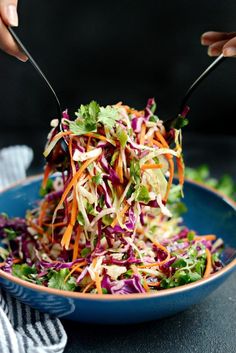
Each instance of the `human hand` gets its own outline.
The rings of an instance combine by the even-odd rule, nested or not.
[[[201,44],[205,46],[208,46],[208,55],[211,56],[219,56],[222,52],[225,57],[236,57],[236,32],[232,32],[228,33],[224,32],[219,32],[211,31],[209,32],[205,32],[201,37]]]
[[[26,55],[22,53],[9,32],[7,28],[7,26],[17,27],[18,25],[17,4],[17,0],[0,0],[0,49],[24,62],[28,59]]]

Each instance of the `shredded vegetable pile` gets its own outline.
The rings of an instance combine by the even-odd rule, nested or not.
[[[184,226],[180,215],[184,208],[181,199],[184,180],[184,166],[181,143],[181,127],[186,124],[186,110],[177,120],[174,128],[166,131],[163,123],[155,114],[155,103],[153,99],[149,99],[145,110],[138,111],[120,103],[112,106],[101,107],[94,101],[87,105],[82,105],[76,114],[76,120],[71,120],[67,112],[63,113],[62,125],[63,131],[59,132],[59,121],[53,120],[44,155],[48,157],[60,143],[62,137],[68,146],[68,153],[61,152],[60,165],[46,164],[43,182],[40,192],[42,198],[35,209],[27,211],[25,219],[9,219],[4,213],[0,217],[0,236],[2,240],[0,245],[1,269],[30,282],[49,287],[86,293],[111,294],[145,293],[178,286],[199,280],[221,269],[223,265],[220,259],[220,253],[223,247],[223,241],[212,234],[200,235]],[[176,167],[179,183],[172,184]],[[50,177],[60,167],[61,173]]]

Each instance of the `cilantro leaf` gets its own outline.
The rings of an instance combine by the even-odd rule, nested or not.
[[[17,236],[17,232],[11,228],[4,228],[3,230],[4,232],[7,236],[7,240],[12,241],[10,240],[14,240]]]
[[[111,129],[114,127],[115,121],[119,119],[119,115],[117,110],[114,108],[110,106],[106,106],[108,107],[100,107],[100,111],[98,115],[98,122],[101,122],[102,124],[110,129]]]
[[[102,220],[105,225],[108,226],[113,222],[113,217],[112,219],[110,215],[106,215],[102,217]]]
[[[176,129],[180,129],[187,125],[188,125],[189,122],[188,119],[179,114],[177,118],[175,120],[173,126]]]
[[[69,121],[69,129],[75,134],[80,135],[84,134],[88,132],[96,132],[97,130],[97,119],[100,109],[99,105],[94,100],[87,105],[81,105],[79,110],[75,114],[78,118],[74,121]]]
[[[150,200],[149,192],[148,191],[146,187],[147,186],[141,185],[139,185],[135,192],[135,200],[141,202],[148,203]]]
[[[128,136],[126,130],[120,126],[117,126],[116,132],[117,130],[117,136],[119,140],[122,147],[123,148],[125,148],[128,138]]]
[[[193,231],[189,231],[187,235],[187,237],[188,241],[192,241],[193,240],[195,236],[195,232]]]
[[[82,257],[86,257],[87,255],[91,253],[91,249],[90,248],[86,248],[86,247],[82,249],[81,254]]]
[[[102,182],[102,174],[100,173],[98,173],[92,177],[92,182],[96,184],[96,185],[100,185]]]
[[[52,191],[53,187],[53,183],[52,179],[48,179],[46,185],[46,187],[45,188],[41,187],[39,193],[40,196],[43,197],[48,194],[48,193]]]
[[[92,101],[88,106],[88,110],[89,116],[87,118],[87,124],[89,123],[94,124],[96,121],[100,111],[100,108],[98,103],[94,101]],[[89,117],[90,119],[88,122]]]
[[[130,167],[130,175],[134,182],[139,183],[141,178],[141,173],[140,166],[139,162],[135,160],[131,160]]]
[[[97,132],[97,125],[99,122],[110,129],[114,127],[115,121],[119,119],[119,115],[117,110],[111,106],[103,107],[99,107],[98,102],[93,101],[86,105],[81,105],[79,110],[75,113],[78,118],[74,121],[69,121],[69,128],[74,134],[78,135],[82,135],[89,132]]]
[[[80,225],[84,226],[85,224],[84,218],[80,210],[77,216],[77,220]]]
[[[38,273],[37,272],[37,270],[33,267],[30,266],[26,264],[13,264],[12,269],[12,274],[17,277],[27,281],[31,280],[30,279],[30,275]]]
[[[126,199],[129,199],[135,190],[135,188],[133,184],[132,183],[128,190],[126,195]]]
[[[1,246],[0,247],[0,260],[1,262],[6,260],[9,255],[9,251],[5,248]]]
[[[199,273],[195,272],[190,272],[189,275],[189,282],[194,282],[202,278],[202,277]]]
[[[170,266],[173,268],[181,268],[186,267],[187,264],[185,260],[181,258],[179,258]]]
[[[48,287],[63,290],[74,291],[76,288],[76,280],[75,278],[71,276],[65,282],[65,280],[67,276],[70,272],[69,269],[65,268],[67,269],[61,269],[58,271],[51,271],[51,274],[50,278],[48,282]]]

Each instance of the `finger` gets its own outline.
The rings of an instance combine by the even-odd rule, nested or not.
[[[201,44],[203,45],[207,45],[207,46],[212,44],[216,42],[218,42],[224,40],[228,40],[232,38],[236,35],[236,32],[220,32],[210,31],[202,34],[201,39]]]
[[[224,40],[216,42],[215,43],[209,46],[208,51],[208,55],[211,56],[218,56],[222,53],[223,47],[227,42],[229,40]]]
[[[227,57],[236,57],[236,35],[235,37],[228,41],[227,42],[224,46],[223,49],[223,55]]]
[[[28,59],[26,55],[22,53],[15,42],[1,18],[0,19],[0,48],[7,53],[16,57],[20,60],[25,62]]]
[[[8,25],[16,27],[18,26],[17,4],[17,0],[0,0],[0,15],[3,21],[6,25]]]

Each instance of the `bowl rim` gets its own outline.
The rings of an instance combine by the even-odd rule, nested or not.
[[[3,271],[0,268],[0,277],[16,284],[27,288],[36,291],[42,292],[48,294],[83,300],[88,300],[109,301],[143,299],[160,297],[178,294],[179,293],[183,293],[187,291],[209,283],[229,272],[230,273],[236,266],[236,259],[234,259],[223,268],[209,277],[207,278],[203,278],[200,280],[174,288],[164,289],[155,293],[137,293],[122,295],[117,294],[109,295],[88,293],[74,292],[46,287],[28,282]],[[199,182],[186,178],[185,180],[189,183],[195,185],[208,191],[209,192],[214,194],[229,205],[236,212],[236,203],[234,200],[215,189],[203,183]],[[7,187],[0,191],[0,195],[5,192],[15,188],[16,187],[22,185],[26,185],[33,181],[41,180],[43,174],[36,174],[38,175],[31,176],[17,182]]]

